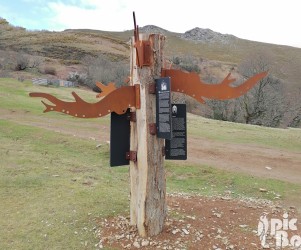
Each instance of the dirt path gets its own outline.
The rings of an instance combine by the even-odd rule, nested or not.
[[[206,164],[218,168],[233,171],[237,171],[265,178],[272,178],[295,183],[301,183],[301,153],[296,153],[288,151],[244,144],[237,144],[214,141],[203,138],[197,138],[188,136],[188,160],[180,164]],[[82,138],[89,138],[96,141],[96,143],[105,143],[109,141],[109,126],[87,121],[82,121],[75,124],[73,121],[58,121],[57,119],[40,116],[35,116],[23,111],[14,111],[0,110],[0,118],[14,121],[21,124],[31,125],[74,136]]]
[[[243,172],[246,173],[261,177],[277,179],[295,183],[301,183],[301,153],[295,153],[283,150],[267,148],[256,146],[240,144],[226,143],[197,138],[189,138],[188,143],[188,162],[202,164],[206,164],[218,168],[227,170]]]

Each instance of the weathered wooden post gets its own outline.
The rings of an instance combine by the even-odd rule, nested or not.
[[[152,134],[152,126],[156,121],[156,95],[150,93],[149,89],[154,83],[154,79],[161,76],[161,70],[163,62],[163,48],[165,40],[164,36],[157,34],[149,35],[141,34],[138,42],[145,41],[149,42],[147,50],[151,53],[143,56],[145,56],[147,61],[147,66],[141,66],[137,65],[137,60],[136,43],[135,38],[132,39],[131,50],[131,85],[140,84],[140,109],[136,109],[136,122],[131,122],[131,140],[130,150],[137,153],[137,161],[130,161],[131,196],[130,209],[131,224],[137,225],[138,231],[141,236],[150,236],[158,234],[162,231],[164,222],[166,215],[166,180],[164,168],[164,158],[163,153],[164,139],[157,138],[157,136]]]

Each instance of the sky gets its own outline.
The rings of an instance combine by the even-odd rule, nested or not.
[[[65,29],[93,29],[109,31],[121,31],[133,29],[132,11],[135,11],[137,23],[140,27],[147,25],[155,25],[173,32],[183,33],[196,27],[207,28],[220,33],[234,35],[240,38],[257,41],[276,44],[293,46],[301,48],[301,31],[300,27],[301,21],[301,0],[184,0],[180,1],[158,0],[64,0],[0,0],[0,17],[4,18],[13,25],[23,27],[29,30],[40,30],[61,31]]]

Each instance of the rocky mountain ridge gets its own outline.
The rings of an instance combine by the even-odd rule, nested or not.
[[[175,33],[179,38],[187,40],[191,40],[193,41],[207,43],[212,42],[224,44],[228,44],[229,43],[235,39],[239,39],[233,35],[220,33],[207,28],[206,29],[197,27],[196,27],[183,33]],[[167,30],[154,25],[147,25],[140,28],[140,31],[146,33],[159,33],[165,35],[169,33],[174,33]]]
[[[211,42],[219,42],[223,44],[226,44],[231,42],[232,40],[238,38],[232,35],[219,33],[220,32],[216,32],[210,29],[205,29],[197,27],[195,28],[190,30],[180,35],[180,37],[187,40],[191,40],[195,41],[208,43]]]

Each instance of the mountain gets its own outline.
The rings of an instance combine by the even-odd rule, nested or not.
[[[215,74],[217,78],[222,77],[244,60],[246,60],[256,52],[263,52],[268,55],[272,64],[271,72],[290,86],[300,86],[301,49],[293,47],[280,45],[256,42],[238,38],[232,35],[218,33],[209,29],[194,28],[184,33],[177,33],[169,31],[153,25],[148,25],[140,28],[140,32],[153,33],[163,33],[166,37],[166,49],[165,53],[168,58],[190,56],[200,59],[199,61],[204,63],[203,68],[210,68],[210,73]],[[42,58],[51,63],[57,67],[73,66],[78,68],[82,65],[86,56],[96,57],[100,55],[107,55],[112,61],[129,60],[130,48],[129,41],[133,34],[133,30],[129,30],[122,32],[112,32],[84,29],[71,29],[60,32],[38,31],[29,31],[21,27],[15,27],[10,24],[4,19],[0,19],[0,51],[11,51],[17,53],[24,53]]]
[[[236,37],[232,35],[217,33],[219,32],[215,32],[210,29],[204,29],[197,27],[195,28],[190,30],[185,32],[185,33],[180,35],[180,37],[187,40],[191,40],[201,42],[207,43],[211,42],[224,44],[228,44],[235,39],[236,39]]]

